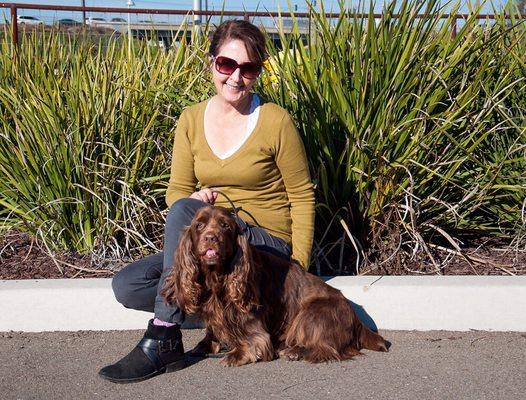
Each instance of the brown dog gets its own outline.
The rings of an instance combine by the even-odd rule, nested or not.
[[[176,252],[173,272],[167,279],[163,294],[168,301],[177,303],[185,313],[197,313],[207,325],[207,335],[193,351],[217,354],[222,343],[230,349],[222,361],[225,365],[236,366],[258,361],[270,361],[278,355],[291,360],[303,359],[310,362],[323,362],[348,359],[360,353],[362,348],[378,351],[388,351],[385,340],[362,324],[347,300],[342,294],[296,264],[259,250],[250,245],[228,210],[212,206],[199,209],[190,226],[185,229]]]

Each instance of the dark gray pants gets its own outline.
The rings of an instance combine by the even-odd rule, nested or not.
[[[164,298],[159,293],[163,286],[166,278],[170,273],[173,265],[174,253],[180,238],[182,228],[189,225],[197,210],[207,204],[201,201],[189,198],[185,198],[175,202],[169,210],[166,221],[163,252],[146,257],[130,264],[117,273],[111,282],[117,300],[127,308],[153,312],[156,318],[168,322],[180,324],[184,323],[184,315],[180,309],[174,305],[167,304]],[[238,223],[243,229],[246,225],[249,242],[253,245],[263,250],[268,251],[285,258],[290,258],[291,250],[285,241],[271,235],[262,228],[252,226],[239,219]]]

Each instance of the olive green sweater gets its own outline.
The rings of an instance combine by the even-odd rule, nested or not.
[[[292,257],[307,269],[311,250],[314,225],[314,194],[303,144],[291,118],[284,109],[272,103],[263,103],[260,109],[258,121],[250,136],[234,154],[223,160],[217,157],[210,148],[204,134],[204,113],[207,102],[205,101],[185,109],[179,119],[175,135],[170,179],[166,195],[166,201],[169,207],[178,199],[187,197],[196,190],[197,184],[225,193],[240,210],[238,215],[250,224],[259,226],[265,229],[271,234],[287,241],[292,246]],[[231,208],[225,198],[219,194],[215,204]]]

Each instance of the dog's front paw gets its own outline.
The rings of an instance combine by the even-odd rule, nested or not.
[[[221,360],[221,364],[228,367],[232,367],[244,365],[253,362],[257,361],[255,358],[253,359],[247,354],[237,349],[236,349],[226,354],[226,356]]]
[[[242,363],[238,356],[233,354],[228,354],[219,362],[223,365],[228,367],[232,367],[239,366],[244,364],[246,363]]]
[[[304,350],[297,346],[293,346],[295,347],[291,347],[283,349],[279,351],[279,356],[286,359],[290,361],[297,361],[303,358],[303,356]]]

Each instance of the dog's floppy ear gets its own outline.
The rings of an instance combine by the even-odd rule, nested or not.
[[[198,263],[194,254],[191,233],[191,229],[189,226],[184,228],[177,248],[175,253],[173,269],[171,273],[167,278],[161,294],[165,297],[168,302],[176,302],[180,309],[187,313],[196,313],[198,306],[198,300],[202,289],[198,281],[199,270]]]
[[[237,253],[235,256],[231,271],[228,276],[226,289],[228,295],[232,302],[241,312],[248,313],[253,307],[258,305],[259,295],[256,277],[257,272],[253,264],[252,250],[247,238],[244,234],[238,232],[237,239]]]

